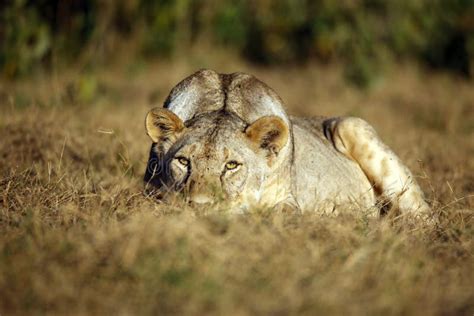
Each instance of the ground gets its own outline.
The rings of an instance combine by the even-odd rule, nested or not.
[[[379,314],[474,315],[474,83],[450,75],[430,72],[410,63],[395,66],[368,91],[357,90],[346,83],[338,66],[313,64],[272,68],[255,67],[242,62],[216,58],[212,63],[200,61],[161,61],[124,67],[116,66],[96,71],[42,73],[24,80],[0,83],[0,314],[162,314],[167,313],[244,315],[249,314]],[[258,210],[239,216],[227,214],[225,208],[192,209],[178,201],[173,205],[163,205],[143,195],[142,177],[150,143],[144,131],[144,117],[150,107],[161,104],[173,85],[201,66],[210,66],[221,72],[245,71],[256,75],[282,95],[290,113],[300,115],[357,115],[371,122],[382,138],[412,169],[440,221],[437,225],[382,219],[371,219],[355,212],[331,216],[316,213],[295,214]]]

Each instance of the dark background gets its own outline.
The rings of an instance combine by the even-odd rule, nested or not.
[[[192,47],[200,46],[225,48],[258,65],[300,64],[311,60],[342,63],[348,81],[365,88],[390,65],[401,59],[414,59],[429,67],[446,69],[465,77],[472,76],[474,55],[474,0],[412,0],[390,1],[379,0],[327,1],[283,0],[269,1],[263,0],[209,1],[187,0],[170,1],[122,0],[117,1],[75,0],[64,1],[56,0],[9,0],[0,5],[1,16],[0,39],[0,72],[6,79],[14,79],[31,74],[39,68],[48,70],[53,66],[79,63],[86,67],[100,67],[124,54],[138,60],[147,60],[158,57],[171,58]]]

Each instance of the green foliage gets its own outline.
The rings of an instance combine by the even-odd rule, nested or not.
[[[230,1],[167,0],[155,1],[137,0],[106,3],[95,0],[79,0],[68,2],[56,0],[29,1],[17,0],[3,7],[2,18],[5,28],[0,55],[0,66],[6,76],[11,77],[28,73],[38,65],[50,61],[52,52],[57,50],[59,57],[69,56],[74,58],[83,55],[89,46],[110,46],[102,54],[113,55],[116,42],[108,43],[115,34],[122,41],[133,38],[138,45],[138,51],[147,56],[168,56],[203,41],[235,50],[253,62],[269,64],[282,63],[300,63],[313,58],[325,62],[334,60],[344,62],[348,79],[361,86],[368,86],[380,72],[385,63],[402,58],[414,58],[435,67],[447,68],[469,76],[474,55],[474,2],[470,0],[445,1],[441,0],[397,1],[370,0],[344,1],[319,0],[315,1],[297,0],[256,1],[244,0]]]
[[[215,30],[215,36],[219,42],[225,45],[230,45],[241,50],[244,47],[249,30],[248,29],[246,18],[246,12],[245,7],[242,1],[236,1],[220,7],[217,12],[214,21],[213,29]]]
[[[42,64],[51,64],[53,52],[57,52],[59,56],[68,59],[77,58],[79,54],[84,52],[88,41],[92,38],[93,33],[98,27],[98,19],[94,14],[100,14],[92,1],[73,1],[69,3],[65,3],[58,0],[40,0],[36,1],[20,0],[12,0],[11,3],[0,6],[0,22],[4,29],[0,29],[0,40],[1,44],[0,55],[0,68],[7,77],[14,77],[28,74]]]
[[[176,38],[178,18],[177,13],[177,9],[179,1],[166,0],[164,1],[156,1],[144,2],[140,8],[145,20],[144,46],[145,53],[152,54],[169,54],[173,51]]]
[[[5,26],[2,43],[2,48],[0,51],[0,65],[2,66],[4,73],[8,76],[27,73],[36,62],[40,61],[44,58],[51,46],[51,31],[47,24],[40,17],[35,9],[27,6],[25,0],[15,0],[11,5],[6,7],[1,14],[2,24]]]

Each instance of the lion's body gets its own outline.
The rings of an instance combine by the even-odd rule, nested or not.
[[[295,195],[299,204],[302,209],[312,208],[317,209],[319,205],[329,209],[335,204],[355,203],[363,208],[368,209],[375,204],[375,196],[370,182],[357,163],[336,150],[331,142],[324,136],[323,127],[324,118],[314,118],[310,119],[291,117],[292,122],[295,152],[294,157],[294,177]]]
[[[302,210],[334,211],[340,205],[357,205],[359,209],[373,211],[376,201],[388,199],[392,204],[396,203],[402,211],[428,210],[421,191],[409,171],[389,148],[383,144],[368,123],[356,118],[300,118],[288,116],[281,100],[275,92],[254,77],[240,73],[224,75],[208,70],[202,70],[185,79],[172,90],[163,107],[151,110],[146,119],[147,131],[153,141],[150,160],[155,162],[155,169],[148,166],[145,180],[162,190],[183,191],[189,200],[196,203],[210,203],[219,195],[240,210],[256,205],[272,206],[290,204]]]

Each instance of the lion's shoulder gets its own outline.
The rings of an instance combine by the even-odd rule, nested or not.
[[[290,116],[290,120],[293,126],[296,126],[304,130],[308,135],[308,137],[324,138],[324,129],[323,131],[324,122],[330,118],[324,116],[302,117]]]

